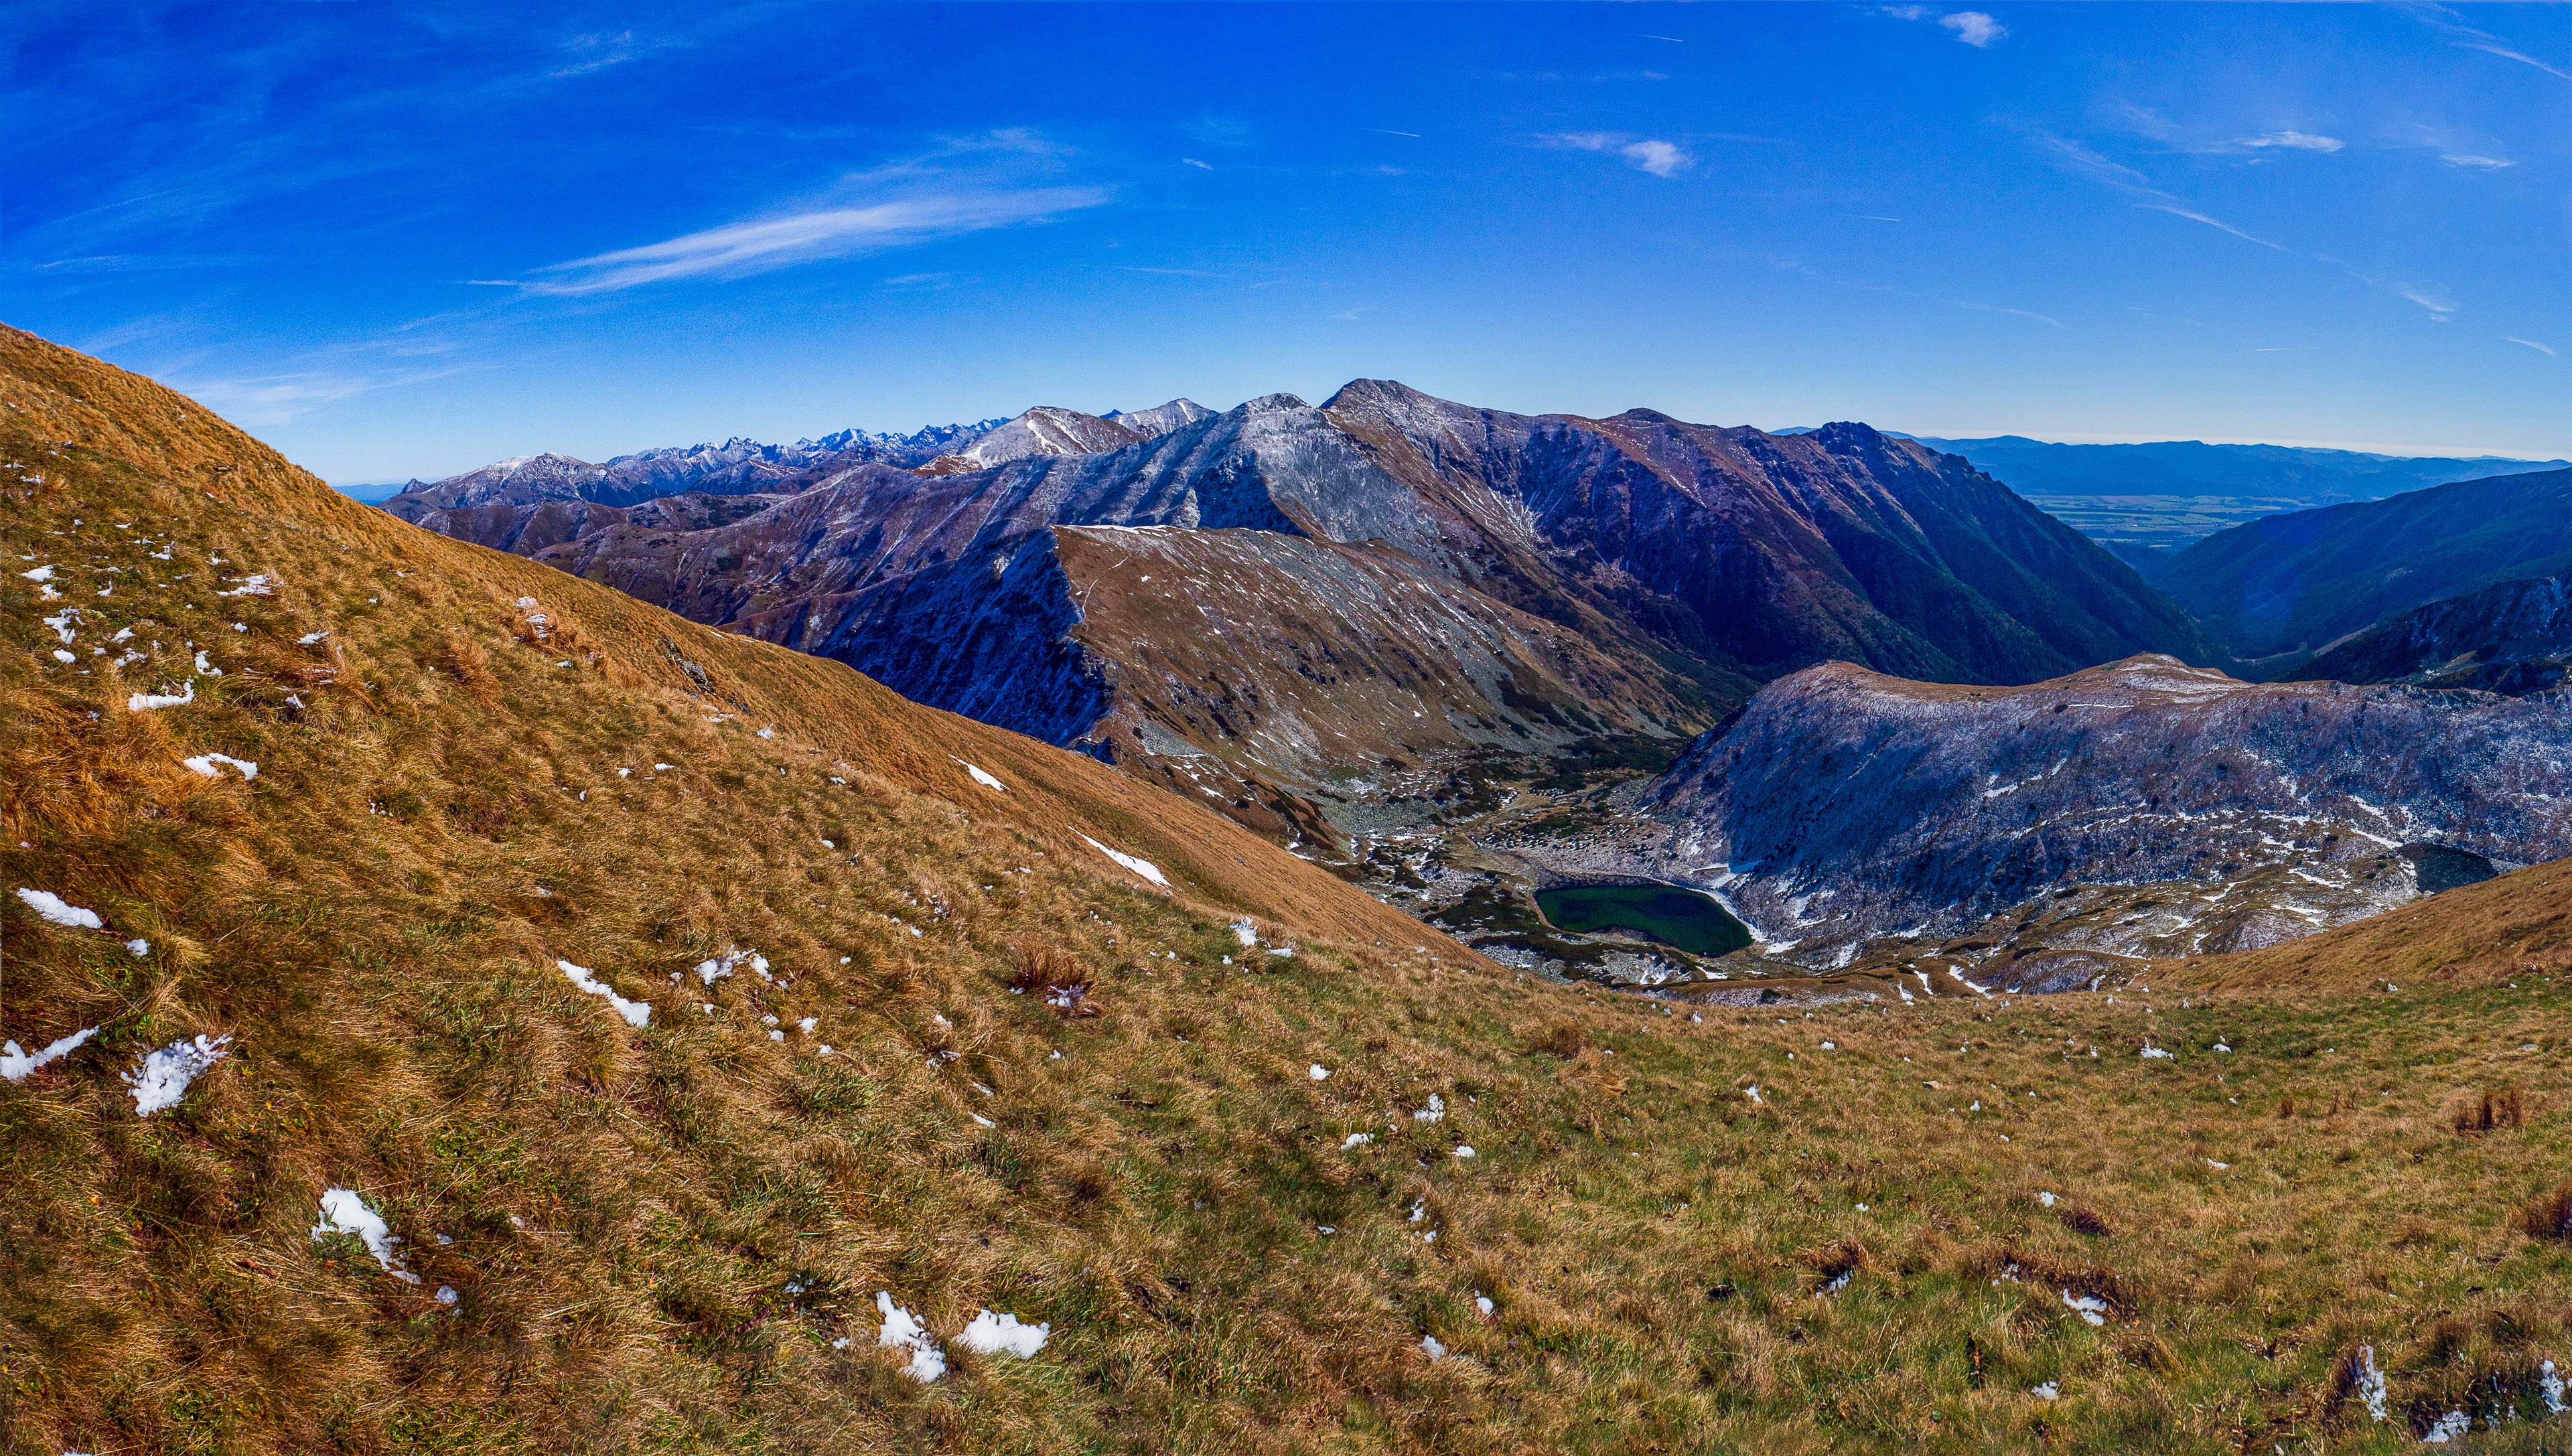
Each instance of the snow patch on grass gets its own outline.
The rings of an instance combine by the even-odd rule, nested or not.
[[[334,1233],[354,1233],[383,1269],[396,1278],[416,1285],[418,1276],[400,1267],[395,1246],[401,1240],[391,1233],[383,1217],[367,1207],[355,1190],[331,1186],[322,1192],[320,1208],[321,1219],[311,1230],[311,1238],[317,1242]]]
[[[907,1308],[896,1305],[888,1291],[879,1291],[875,1298],[882,1317],[879,1345],[911,1352],[904,1372],[923,1384],[936,1381],[946,1372],[946,1358],[917,1316]]]
[[[146,1054],[134,1073],[123,1075],[122,1079],[132,1090],[138,1115],[145,1116],[178,1104],[194,1080],[222,1060],[231,1037],[210,1038],[201,1035]]]
[[[183,765],[196,773],[209,778],[220,777],[217,765],[229,765],[239,771],[245,781],[256,780],[260,766],[255,762],[244,761],[219,753],[210,753],[181,760]]]
[[[23,1052],[16,1041],[0,1044],[0,1079],[13,1083],[20,1082],[37,1070],[68,1055],[97,1034],[100,1028],[89,1028],[58,1040],[31,1055]]]
[[[1022,1359],[1032,1358],[1044,1346],[1050,1331],[1049,1323],[1025,1324],[1010,1314],[983,1309],[976,1314],[958,1337],[958,1343],[966,1349],[985,1354],[1005,1352]]]
[[[582,991],[605,999],[613,1010],[632,1027],[640,1029],[648,1024],[652,1008],[648,1004],[624,999],[603,983],[597,980],[590,970],[559,959],[557,965],[575,987]]]
[[[14,893],[42,919],[55,924],[76,928],[103,929],[101,918],[93,911],[70,905],[60,897],[50,892],[20,887]]]
[[[1081,838],[1093,848],[1127,870],[1152,883],[1167,888],[1169,883],[1161,871],[1150,862],[1112,849],[1082,833]]]

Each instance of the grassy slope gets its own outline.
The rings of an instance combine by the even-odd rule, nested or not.
[[[2572,1255],[2514,1231],[2518,1206],[2565,1174],[2562,973],[2421,983],[2397,995],[2136,995],[1677,1017],[1498,973],[1206,814],[1067,755],[903,703],[849,672],[705,629],[356,508],[166,391],[14,334],[0,341],[0,456],[47,478],[9,490],[0,543],[57,569],[60,604],[0,575],[0,817],[8,879],[100,911],[107,933],[49,926],[7,895],[0,1032],[30,1044],[99,1025],[100,1037],[0,1096],[0,1418],[13,1450],[1365,1450],[2225,1449],[2409,1443],[2338,1395],[2337,1362],[2369,1341],[2416,1423],[2478,1391],[2533,1409],[2536,1360],[2571,1362]],[[874,1343],[879,1288],[951,1336],[985,1305],[1054,1326],[1037,1359],[965,1356],[926,1387]],[[117,1078],[147,1049],[199,1032],[236,1038],[180,1105],[141,1119]],[[353,1187],[390,1219],[420,1286],[392,1280],[351,1239],[309,1234],[323,1186]],[[1105,1016],[1061,1022],[1003,984],[1029,946],[1091,967]],[[2457,1134],[2449,1103],[2510,1082],[2530,1093],[2527,1125]],[[128,714],[124,695],[185,678],[189,641],[223,668],[186,708]],[[657,1009],[638,1033],[550,968],[560,956]],[[670,979],[733,945],[762,949],[784,983]],[[1226,923],[1248,908],[1301,952],[1248,975]],[[1071,837],[1066,824],[1169,868],[1183,893],[1151,893]],[[128,624],[161,654],[120,674],[89,650]],[[176,761],[211,749],[262,764],[256,782],[198,777]],[[80,604],[71,667],[38,617]],[[663,636],[741,707],[692,693]],[[525,593],[567,634],[522,645]],[[2095,1329],[2060,1302],[2065,1287],[2113,1301]],[[275,596],[216,597],[251,570],[279,578]],[[1007,796],[971,786],[950,752],[1000,774]],[[2084,1233],[2035,1192],[2106,1215]]]

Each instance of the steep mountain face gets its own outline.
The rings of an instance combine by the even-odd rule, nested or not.
[[[1182,397],[1144,411],[1095,416],[1056,406],[1034,406],[992,429],[959,452],[942,455],[919,468],[926,474],[953,474],[987,468],[1030,456],[1091,453],[1115,449],[1210,415],[1212,411]]]
[[[2398,683],[2437,688],[2465,688],[2518,695],[2559,687],[2572,656],[2572,572],[2505,583],[2414,609],[2345,639],[2305,664],[2295,675],[2359,683]]]
[[[2383,499],[2269,517],[2208,537],[2160,566],[2155,578],[2233,652],[2273,676],[2293,671],[2343,636],[2426,603],[2572,568],[2572,468],[2460,482]]]
[[[1770,684],[1724,735],[1700,745],[1646,794],[1648,811],[1673,829],[1662,863],[1689,882],[1719,890],[1775,949],[1842,957],[1868,936],[1949,937],[2044,893],[2075,885],[2190,885],[2159,899],[2197,923],[2217,914],[2230,888],[2262,873],[2312,886],[2309,901],[2277,901],[2263,924],[2238,928],[2230,943],[2182,944],[2183,951],[2250,949],[2383,908],[2388,887],[2406,899],[2440,848],[2509,865],[2572,854],[2572,804],[2526,787],[2559,779],[2572,759],[2572,697],[2554,693],[2519,699],[2333,683],[2250,684],[2149,655],[2032,686],[1994,689],[1903,681],[1836,663]],[[2384,855],[2409,846],[2394,887],[2383,886]]]
[[[1025,455],[989,469],[934,475],[864,465],[740,520],[699,530],[596,515],[493,528],[451,513],[422,522],[518,551],[690,615],[839,657],[937,704],[1104,753],[1203,756],[1243,778],[1304,792],[1372,778],[1384,758],[1419,752],[1546,752],[1583,733],[1683,734],[1746,698],[1758,679],[1835,657],[1969,681],[2023,681],[2148,647],[2204,656],[2209,649],[2180,611],[2098,548],[1959,461],[1851,424],[1790,438],[1686,424],[1643,410],[1606,421],[1472,409],[1384,381],[1357,380],[1320,407],[1272,394],[1103,452]],[[1169,572],[1107,570],[1070,527],[1149,527]],[[1076,422],[1031,414],[1024,436],[1077,443]],[[1353,693],[1336,737],[1317,694]],[[1203,580],[1188,600],[1162,596],[1172,579]],[[1222,541],[1180,541],[1172,532],[1241,532]]]

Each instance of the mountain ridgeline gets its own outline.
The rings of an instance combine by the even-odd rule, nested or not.
[[[871,458],[811,482],[717,499],[700,491],[636,504],[582,481],[492,482],[486,470],[405,493],[387,508],[435,529],[518,552],[696,618],[848,662],[914,698],[1120,761],[1145,756],[1264,828],[1318,827],[1345,803],[1396,796],[1402,772],[1447,760],[1543,756],[1580,741],[1628,736],[1676,744],[1738,708],[1763,680],[1836,658],[1907,676],[1990,684],[2030,682],[2145,650],[2210,662],[2216,650],[2183,611],[2099,547],[1953,456],[1852,423],[1790,436],[1688,423],[1645,409],[1602,419],[1476,409],[1382,380],[1356,380],[1318,407],[1280,393],[1215,414],[1185,401],[1114,418],[1042,407],[913,465]]]

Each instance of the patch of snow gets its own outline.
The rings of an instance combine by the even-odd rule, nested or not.
[[[434,1297],[439,1304],[451,1306],[457,1303],[459,1297],[457,1293],[451,1286],[441,1285],[435,1292]]]
[[[1050,1323],[1023,1324],[1014,1315],[983,1309],[974,1316],[956,1339],[964,1348],[985,1354],[1005,1352],[1022,1359],[1032,1358],[1044,1345],[1049,1335]]]
[[[1346,1150],[1373,1143],[1375,1139],[1374,1133],[1363,1131],[1348,1133],[1341,1147]]]
[[[2139,1058],[2150,1060],[2155,1059],[2172,1059],[2174,1054],[2166,1050],[2153,1046],[2148,1042],[2138,1054]]]
[[[1429,1359],[1434,1362],[1445,1359],[1449,1353],[1447,1347],[1433,1335],[1424,1335],[1420,1346]]]
[[[186,684],[184,692],[178,695],[135,693],[129,696],[128,708],[130,712],[139,712],[190,704],[195,698],[193,678]]]
[[[597,980],[591,970],[558,959],[557,966],[577,989],[606,1000],[615,1013],[633,1027],[639,1029],[647,1026],[652,1009],[648,1004],[624,999],[603,983]]]
[[[1331,1071],[1318,1064],[1312,1064],[1307,1071],[1310,1080],[1317,1083],[1328,1080],[1332,1075]]]
[[[1122,867],[1154,884],[1167,887],[1169,883],[1160,870],[1150,862],[1109,848],[1083,833],[1081,838],[1092,847]]]
[[[2541,1362],[2539,1372],[2540,1393],[2549,1412],[2556,1415],[2572,1413],[2572,1405],[2566,1402],[2566,1381],[2550,1358]]]
[[[2464,1439],[2470,1428],[2470,1418],[2464,1410],[2458,1409],[2449,1412],[2437,1420],[2422,1438],[2423,1444],[2443,1444]]]
[[[2381,1424],[2389,1419],[2388,1389],[2385,1374],[2377,1365],[2371,1345],[2361,1345],[2357,1364],[2355,1388],[2372,1421]]]
[[[888,1291],[879,1291],[876,1298],[882,1319],[878,1345],[909,1351],[911,1355],[904,1372],[923,1384],[936,1381],[947,1370],[946,1358],[916,1315],[907,1308],[896,1305]]]
[[[204,755],[181,760],[183,765],[196,773],[209,778],[219,777],[218,764],[229,765],[239,771],[245,781],[256,780],[259,770],[259,764],[241,760],[219,753],[209,753]]]
[[[1259,945],[1259,938],[1254,924],[1248,917],[1231,924],[1230,929],[1240,946],[1246,949]]]
[[[126,947],[131,954],[138,958],[147,957],[150,952],[150,944],[147,938],[137,938],[127,942]]]
[[[2032,1387],[2030,1393],[2041,1399],[2051,1401],[2058,1399],[2060,1393],[2056,1382],[2049,1381]]]
[[[1764,1104],[1758,1086],[1754,1085],[1746,1089],[1746,1097],[1755,1104]]]
[[[1006,792],[1006,786],[996,777],[980,767],[951,755],[951,759],[964,768],[971,780],[984,787],[996,792]]]
[[[1453,1149],[1452,1155],[1461,1159],[1472,1159],[1478,1156],[1477,1150],[1471,1144],[1460,1144]]]
[[[389,1229],[383,1218],[365,1205],[356,1191],[332,1186],[323,1191],[321,1201],[321,1220],[311,1230],[312,1239],[317,1242],[332,1233],[352,1233],[359,1237],[368,1251],[386,1272],[408,1283],[418,1284],[418,1276],[399,1267],[395,1245],[400,1241]]]
[[[222,1059],[231,1036],[210,1039],[202,1034],[147,1054],[134,1073],[123,1075],[122,1079],[132,1090],[139,1115],[146,1116],[179,1103],[192,1082]]]
[[[730,976],[739,965],[747,962],[755,973],[765,980],[774,980],[769,974],[769,964],[765,957],[757,952],[735,949],[699,964],[693,970],[709,988],[716,982]]]
[[[52,923],[76,928],[103,929],[103,922],[94,911],[70,905],[58,896],[49,892],[21,887],[14,893],[41,918]]]
[[[1412,1115],[1415,1120],[1427,1122],[1435,1122],[1443,1119],[1446,1113],[1446,1105],[1441,1094],[1432,1093],[1426,1107],[1414,1111]]]
[[[2054,1207],[2059,1200],[2058,1195],[2049,1191],[2039,1191],[2037,1197],[2043,1207],[2050,1208]]]
[[[20,1082],[37,1070],[68,1055],[97,1034],[100,1028],[89,1028],[58,1040],[31,1055],[24,1052],[14,1040],[0,1045],[0,1079],[13,1083]]]
[[[2060,1291],[2062,1302],[2081,1316],[2085,1322],[2093,1326],[2104,1326],[2109,1306],[2104,1300],[2091,1296],[2077,1295],[2068,1289]]]
[[[217,597],[235,597],[251,595],[271,595],[275,590],[271,579],[266,573],[258,573],[245,578],[235,590],[215,592]]]

